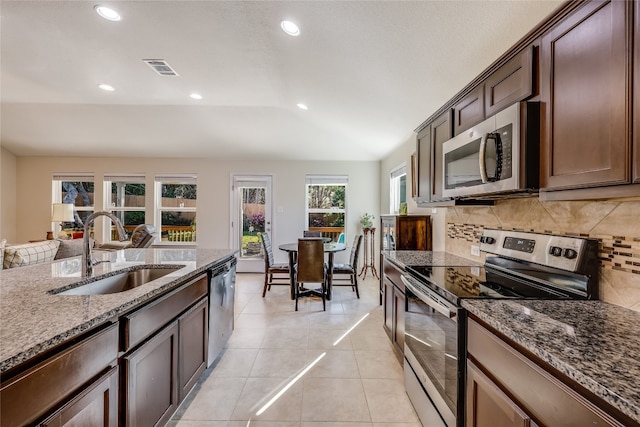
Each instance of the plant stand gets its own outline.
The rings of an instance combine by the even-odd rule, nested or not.
[[[375,237],[375,228],[363,228],[364,236],[364,264],[361,271],[359,275],[364,279],[368,270],[370,269],[372,276],[379,279],[379,277],[375,267],[373,253],[374,255]]]

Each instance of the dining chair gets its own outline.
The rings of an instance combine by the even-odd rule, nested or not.
[[[291,282],[290,277],[289,263],[275,263],[274,258],[271,241],[269,236],[266,232],[261,234],[261,239],[263,246],[263,251],[265,266],[264,289],[263,287],[262,297],[265,297],[267,290],[271,290],[271,285],[285,285],[290,286]],[[286,274],[286,278],[280,276]],[[274,274],[278,276],[274,277]]]
[[[357,271],[357,264],[361,245],[363,238],[362,233],[355,236],[352,247],[348,264],[334,264],[333,267],[332,286],[351,286],[353,291],[355,291],[357,298],[360,298],[357,279],[358,274]],[[348,275],[348,278],[336,277],[336,275]],[[350,283],[343,283],[348,280]]]
[[[322,237],[322,232],[320,231],[314,231],[304,230],[303,233],[303,237]]]
[[[303,238],[298,240],[297,263],[295,267],[295,310],[298,311],[298,301],[300,297],[312,295],[321,296],[323,305],[323,311],[326,310],[326,303],[327,269],[324,260],[324,246],[323,239],[319,238]],[[310,289],[302,286],[308,283],[321,283],[321,289]]]

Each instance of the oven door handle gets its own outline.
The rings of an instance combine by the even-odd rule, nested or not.
[[[435,310],[439,313],[444,315],[451,319],[457,315],[457,311],[453,310],[446,306],[429,294],[417,288],[408,280],[403,276],[400,278],[407,288],[417,296],[425,303]]]

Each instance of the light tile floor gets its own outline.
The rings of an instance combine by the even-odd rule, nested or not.
[[[273,286],[265,298],[261,298],[263,274],[238,273],[236,286],[235,329],[224,351],[215,364],[209,368],[168,425],[172,427],[387,427],[421,427],[420,422],[404,390],[402,366],[394,354],[389,340],[382,327],[382,310],[379,304],[379,281],[369,276],[359,283],[361,298],[357,299],[350,287],[334,287],[333,300],[327,302],[327,311],[323,312],[321,298],[309,297],[300,300],[299,312],[295,312],[287,286]],[[436,412],[426,427],[444,427]],[[261,409],[283,390],[287,390],[266,409]],[[340,338],[361,319],[360,323],[337,343]],[[303,370],[319,359],[317,363],[301,376]]]

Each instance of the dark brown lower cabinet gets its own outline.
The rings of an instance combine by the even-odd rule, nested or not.
[[[208,318],[208,308],[207,299],[203,300],[178,319],[179,327],[179,398],[181,402],[193,387],[202,373],[206,368],[207,358],[208,342],[207,338]]]
[[[124,425],[134,427],[165,425],[177,408],[178,402],[178,338],[179,332],[178,321],[174,321],[139,348],[123,358],[123,376],[126,382],[124,402],[125,408],[125,416]]]
[[[94,382],[94,383],[57,411],[40,425],[46,427],[79,426],[106,427],[117,427],[118,423],[118,368],[114,367]]]
[[[404,288],[400,279],[401,271],[386,261],[383,262],[383,277],[382,282],[383,290],[383,313],[384,321],[383,326],[393,345],[397,355],[401,357],[404,353],[404,333],[406,297],[404,292]]]
[[[466,427],[551,426],[555,427],[598,426],[630,427],[638,424],[568,378],[557,372],[551,373],[552,367],[546,367],[545,362],[533,360],[533,357],[525,354],[497,335],[491,330],[473,319],[468,319],[468,349],[466,399]]]
[[[487,426],[498,427],[511,427],[515,426],[526,427],[533,427],[537,426],[525,412],[512,400],[489,378],[484,374],[470,362],[467,362],[467,410],[466,427],[483,427]]]
[[[109,416],[114,408],[117,412],[117,399],[113,399],[112,391],[117,389],[117,384],[106,383],[102,384],[100,379],[107,371],[112,372],[118,356],[118,323],[101,326],[95,332],[89,332],[87,337],[62,349],[55,350],[41,362],[14,376],[10,373],[5,373],[0,384],[0,425],[7,427],[37,425],[44,419],[48,420],[46,425],[63,425],[60,420],[72,418],[72,414],[81,412],[82,406],[86,404],[93,408],[81,416],[88,417],[93,410],[100,411],[99,406],[88,405],[93,399],[100,403],[92,390],[106,384],[110,389],[106,396],[109,401],[104,403],[103,411],[107,406]],[[113,425],[103,421],[90,423],[83,425]]]

